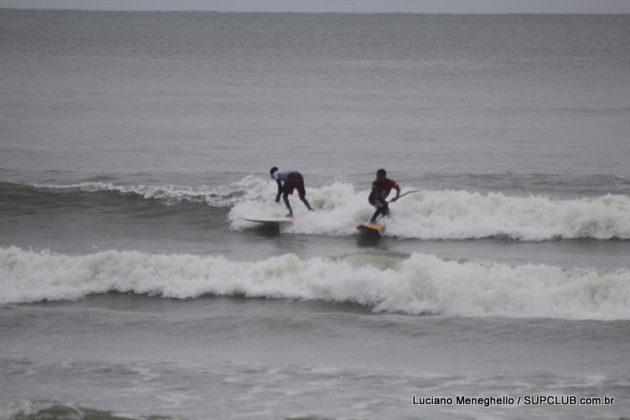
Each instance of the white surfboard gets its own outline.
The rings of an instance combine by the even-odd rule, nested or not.
[[[278,226],[282,224],[285,224],[294,222],[294,218],[284,217],[280,217],[278,218],[243,218],[243,221],[244,220],[265,225]]]

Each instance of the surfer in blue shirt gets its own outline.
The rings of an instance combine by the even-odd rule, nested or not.
[[[294,190],[298,190],[300,200],[302,201],[309,211],[314,211],[305,197],[306,193],[305,194],[304,180],[302,175],[298,172],[292,169],[280,169],[276,167],[272,167],[270,171],[271,177],[277,182],[278,190],[275,201],[279,202],[281,194],[285,204],[289,211],[287,215],[289,217],[293,217],[293,212],[287,195],[292,195]]]

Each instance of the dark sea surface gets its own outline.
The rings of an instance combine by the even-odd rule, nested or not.
[[[608,419],[630,416],[630,45],[630,15],[416,15],[164,13],[0,10],[0,418],[382,419],[449,418]],[[312,214],[292,195],[296,221],[278,228],[265,228],[242,219],[282,217],[287,209],[274,202],[276,186],[267,173],[272,166],[297,168],[304,176]],[[374,212],[367,199],[376,170],[383,167],[405,192],[418,190],[392,203],[383,238],[360,236],[355,228]]]

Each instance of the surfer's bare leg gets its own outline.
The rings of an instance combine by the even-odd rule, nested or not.
[[[290,203],[288,199],[288,195],[284,193],[283,198],[284,202],[289,212],[287,215],[289,217],[293,217],[293,212]]]
[[[302,201],[309,211],[313,211],[313,210],[310,205],[308,201],[305,197],[301,195],[300,198],[301,202]]]
[[[380,213],[380,208],[377,207],[377,209],[371,218],[369,222],[370,224],[374,224],[376,223],[376,219]]]

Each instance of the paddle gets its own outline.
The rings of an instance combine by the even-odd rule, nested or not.
[[[409,194],[414,193],[421,192],[421,190],[412,190],[400,195],[396,200],[397,201],[399,199]],[[394,199],[393,199],[392,199],[387,202],[389,203],[396,201]]]

